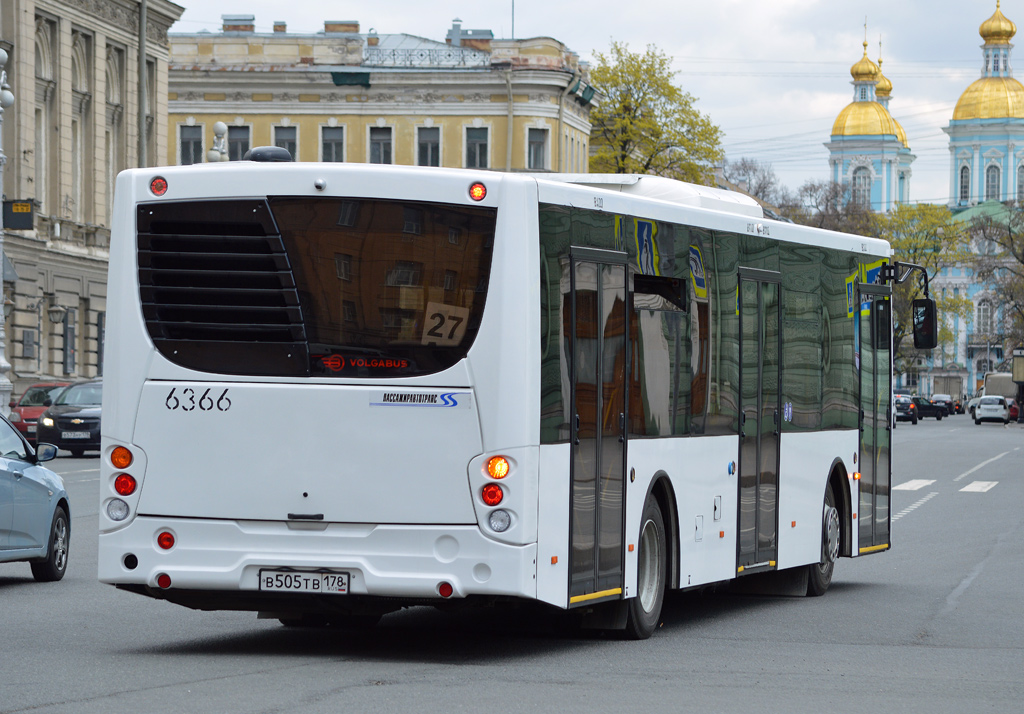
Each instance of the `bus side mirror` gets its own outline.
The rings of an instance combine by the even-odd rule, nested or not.
[[[934,349],[937,345],[937,316],[935,302],[929,298],[920,298],[913,300],[912,307],[914,345],[916,349]]]

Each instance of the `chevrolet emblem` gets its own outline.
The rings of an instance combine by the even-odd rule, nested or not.
[[[84,420],[79,418],[73,418],[71,421],[72,424],[80,424],[84,423]]]

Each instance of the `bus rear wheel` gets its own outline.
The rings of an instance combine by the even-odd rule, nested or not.
[[[625,635],[630,639],[648,639],[660,623],[665,594],[667,575],[667,545],[664,521],[659,505],[653,497],[649,497],[644,507],[638,541],[637,596],[627,600],[627,617]]]
[[[808,581],[807,596],[820,596],[826,592],[831,582],[834,570],[835,562],[838,557],[840,544],[840,520],[831,483],[826,486],[823,509],[822,524],[822,536],[820,562],[808,565]]]

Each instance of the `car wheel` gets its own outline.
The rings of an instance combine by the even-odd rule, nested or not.
[[[822,536],[820,562],[808,565],[808,579],[807,596],[819,596],[824,594],[830,585],[834,570],[835,561],[838,557],[840,544],[840,520],[831,484],[826,485],[823,509],[822,524]]]
[[[980,425],[981,424],[981,420],[976,418],[975,417],[975,421],[974,419],[976,425]]]
[[[84,454],[84,450],[80,449],[70,449],[70,451],[72,455],[72,457],[77,458],[81,458]]]
[[[913,417],[912,424],[915,425],[916,425],[918,421],[916,417],[914,419]]]
[[[63,507],[58,506],[54,514],[48,545],[48,551],[46,556],[43,560],[30,563],[32,574],[37,581],[46,582],[59,581],[65,576],[68,561],[70,530],[68,518]]]
[[[655,630],[660,620],[665,594],[667,575],[667,544],[664,522],[660,508],[656,500],[651,495],[646,502],[641,520],[639,539],[637,585],[637,596],[628,600],[625,636],[631,639],[647,639]]]
[[[936,417],[938,421],[941,421],[943,417],[943,415],[941,414],[937,414]]]

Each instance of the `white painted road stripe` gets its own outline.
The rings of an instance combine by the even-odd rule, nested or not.
[[[958,476],[954,480],[954,482],[958,482],[967,476],[987,465],[1005,456],[1013,451],[1017,451],[1021,448],[1018,447],[1010,451],[1007,451],[983,462],[966,472]]]
[[[935,480],[915,479],[893,487],[893,490],[899,490],[912,491],[919,490],[924,487],[935,483]]]
[[[938,492],[930,492],[930,493],[910,506],[904,509],[898,513],[892,516],[891,520],[896,521],[908,514],[934,497],[938,495]]]
[[[986,492],[992,489],[999,482],[981,481],[976,481],[959,490],[962,492]]]

